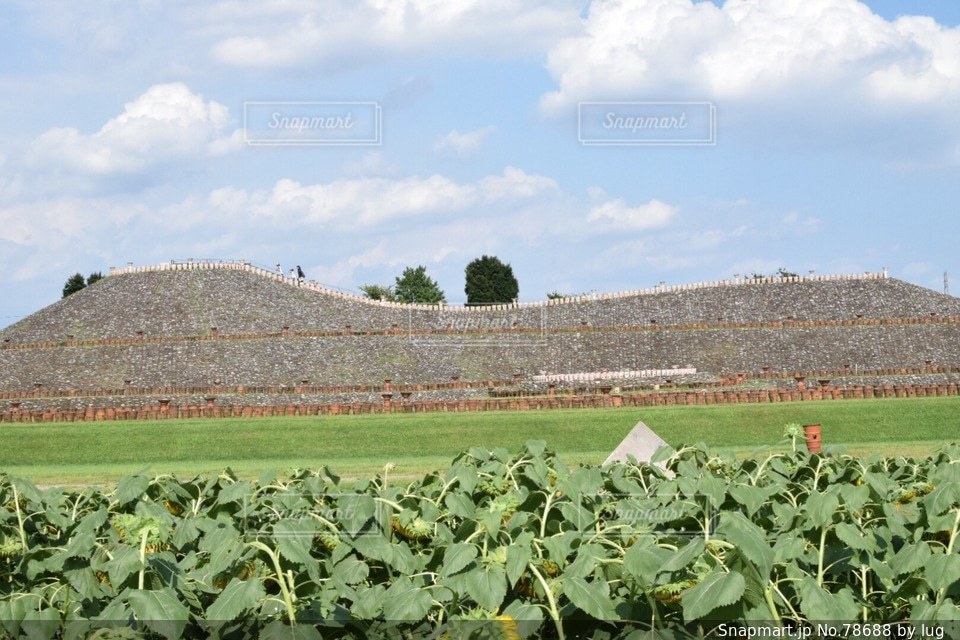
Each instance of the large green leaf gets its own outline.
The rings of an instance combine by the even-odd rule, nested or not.
[[[507,547],[505,568],[507,577],[510,584],[513,586],[524,572],[532,557],[532,550],[529,545],[533,538],[533,534],[529,532],[523,532]]]
[[[323,636],[315,627],[307,624],[300,624],[293,626],[288,625],[284,621],[276,620],[265,625],[260,631],[258,635],[259,640],[322,640]]]
[[[333,575],[334,579],[348,585],[360,583],[368,577],[370,569],[366,563],[352,556],[347,556],[333,567]]]
[[[310,552],[319,524],[314,520],[300,519],[287,519],[281,520],[274,525],[273,532],[274,539],[281,556],[289,560],[308,567],[316,563]]]
[[[179,600],[175,591],[168,587],[157,590],[128,590],[125,595],[126,600],[139,620],[151,630],[167,638],[173,638],[180,637],[189,619],[189,610]]]
[[[198,527],[206,531],[200,539],[199,550],[209,553],[209,572],[218,573],[225,570],[235,562],[237,556],[240,552],[241,540],[240,534],[230,522],[208,520],[204,522],[198,522]]]
[[[859,609],[849,588],[845,587],[841,589],[836,593],[831,593],[817,584],[816,580],[808,576],[801,580],[798,587],[798,591],[800,595],[800,610],[810,622],[820,621],[847,622],[856,619]]]
[[[717,510],[723,503],[726,495],[727,485],[725,482],[706,470],[698,480],[696,486],[697,492],[707,497],[709,506]]]
[[[624,567],[627,573],[637,578],[642,586],[648,586],[653,584],[657,575],[665,563],[674,554],[669,550],[654,546],[647,546],[636,542],[624,555]]]
[[[563,573],[564,578],[586,578],[596,570],[600,566],[597,559],[602,559],[605,555],[603,549],[599,545],[593,544],[590,544],[579,547],[575,559],[566,568]]]
[[[756,567],[763,579],[769,578],[775,553],[767,541],[763,530],[738,512],[723,512],[720,517],[717,533],[736,546]]]
[[[860,532],[853,524],[842,522],[836,525],[834,531],[840,541],[850,548],[863,551],[877,551],[877,546],[870,532]]]
[[[765,600],[765,590],[769,581],[769,576],[761,577],[754,563],[746,558],[740,549],[734,549],[727,552],[724,558],[724,562],[728,569],[743,576],[745,581],[745,589],[741,601],[740,617],[748,621],[762,622],[770,619],[770,611]]]
[[[889,564],[897,576],[913,572],[923,567],[926,562],[931,555],[931,550],[926,542],[904,545],[890,560]]]
[[[816,491],[812,491],[808,496],[804,507],[809,525],[813,527],[820,528],[827,526],[833,522],[833,519],[839,508],[839,499],[837,495],[833,493],[827,493]]]
[[[452,575],[461,571],[477,558],[478,554],[478,550],[475,545],[467,543],[457,543],[448,547],[444,553],[441,575],[446,576]]]
[[[929,585],[934,589],[945,589],[949,587],[960,579],[960,556],[953,554],[948,555],[940,554],[934,554],[929,557],[924,566],[924,575]]]
[[[599,468],[594,468],[580,467],[573,471],[568,477],[563,479],[558,482],[558,489],[575,501],[582,500],[584,497],[595,496],[603,485],[603,481]]]
[[[507,582],[505,570],[498,564],[485,567],[479,567],[470,572],[466,577],[466,583],[467,591],[471,598],[488,611],[496,611],[500,608],[507,591]]]
[[[675,554],[661,566],[660,572],[672,572],[686,567],[692,563],[703,554],[705,547],[703,538],[695,538]]]
[[[425,616],[430,607],[432,600],[428,591],[414,584],[410,578],[403,577],[396,580],[386,591],[382,605],[384,614],[388,621],[418,621]]]
[[[758,511],[767,499],[768,495],[767,491],[763,488],[745,484],[736,484],[728,488],[728,492],[737,502],[745,507],[748,515],[752,515]]]
[[[377,505],[373,497],[369,495],[345,493],[338,496],[336,511],[337,517],[342,530],[350,536],[358,536],[373,526],[372,521],[377,513]]]
[[[934,515],[939,515],[953,509],[955,506],[960,505],[960,482],[954,481],[948,481],[936,486],[932,492],[922,498],[922,500],[928,511]],[[949,466],[958,466],[956,465],[946,465]]]
[[[260,581],[255,579],[243,581],[233,578],[206,611],[204,617],[211,621],[226,621],[233,620],[245,612],[255,610],[259,602],[264,596],[264,590]]]
[[[471,498],[467,495],[456,493],[446,494],[444,502],[450,514],[462,518],[473,518],[476,511],[476,505]]]
[[[132,475],[127,476],[120,480],[113,495],[113,499],[118,506],[123,506],[141,497],[146,491],[150,484],[150,479],[143,475]]]
[[[386,598],[386,588],[382,585],[376,584],[366,588],[357,590],[351,609],[352,614],[357,618],[365,620],[377,618],[381,615]]]
[[[30,640],[49,640],[57,634],[61,624],[61,614],[56,608],[45,608],[40,610],[32,609],[27,611],[23,618],[23,623],[21,629],[22,633]]]
[[[611,620],[616,618],[613,603],[611,599],[608,584],[603,580],[588,581],[579,577],[573,577],[564,580],[564,593],[575,606],[589,615],[600,620]]]
[[[870,495],[870,490],[868,486],[862,485],[858,486],[850,484],[845,484],[840,486],[839,491],[844,504],[849,512],[856,512],[862,509],[869,499]]]
[[[683,593],[682,604],[685,621],[689,623],[705,618],[708,614],[718,608],[727,606],[736,603],[744,594],[746,587],[745,579],[741,574],[716,569],[694,586]]]

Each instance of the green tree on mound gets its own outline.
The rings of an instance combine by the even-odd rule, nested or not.
[[[498,258],[484,255],[468,264],[465,270],[466,280],[465,290],[468,305],[501,304],[513,302],[517,298],[519,290],[518,282],[513,273],[511,266],[502,262]]]
[[[62,297],[64,298],[85,288],[86,284],[83,275],[80,273],[76,273],[67,279],[62,291]]]
[[[62,290],[62,297],[65,298],[70,295],[104,278],[104,275],[100,271],[91,273],[85,280],[81,273],[76,273],[68,278]]]
[[[434,304],[445,301],[445,296],[438,283],[426,275],[426,269],[423,265],[415,268],[407,267],[401,276],[396,278],[396,282],[393,290],[397,301],[409,303]]]
[[[374,284],[367,284],[359,287],[365,296],[373,300],[396,301],[396,297],[392,287]]]

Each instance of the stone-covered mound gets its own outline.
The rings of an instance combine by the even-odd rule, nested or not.
[[[456,332],[524,328],[578,328],[585,322],[592,327],[641,327],[651,325],[766,323],[789,320],[820,321],[960,316],[960,299],[891,278],[783,281],[696,288],[672,287],[663,292],[615,294],[549,304],[528,304],[496,310],[445,308],[380,304],[355,296],[335,296],[262,270],[250,271],[221,268],[197,268],[175,271],[151,271],[111,276],[4,329],[0,336],[13,344],[52,341],[125,338],[146,337],[204,336],[216,327],[221,335],[276,333],[288,326],[290,332],[340,331],[349,325],[353,331],[381,331],[395,326],[402,330],[452,330]]]
[[[504,307],[488,310],[383,304],[331,291],[239,263],[141,268],[129,273],[117,273],[0,331],[0,391],[27,391],[39,383],[43,389],[76,390],[228,385],[298,385],[304,380],[320,385],[377,385],[387,378],[409,384],[449,381],[454,374],[464,380],[504,380],[543,374],[690,367],[711,373],[870,370],[923,367],[928,362],[941,367],[960,367],[960,299],[877,275],[848,278],[817,278],[682,287]]]

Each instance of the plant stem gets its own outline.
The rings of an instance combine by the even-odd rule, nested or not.
[[[552,490],[548,490],[547,496],[541,521],[540,534],[540,538],[542,539],[546,537],[546,532],[545,532],[548,514],[551,507],[552,500],[554,495]]]
[[[821,530],[820,542],[818,554],[818,564],[817,585],[823,587],[824,567],[825,543],[827,531],[827,527],[825,525]]]
[[[954,524],[952,528],[951,533],[947,547],[946,555],[952,555],[957,536],[960,531],[960,509],[957,509]],[[947,589],[945,587],[938,590],[937,594],[936,603],[939,605],[946,593]]]
[[[531,561],[527,566],[539,582],[544,590],[550,606],[550,614],[557,632],[559,640],[565,640],[565,635],[562,627],[562,623],[559,612],[553,592],[544,578]]]
[[[287,612],[288,619],[291,625],[296,625],[296,620],[295,611],[293,605],[293,597],[286,582],[285,576],[280,563],[279,556],[267,545],[259,541],[253,541],[246,544],[262,551],[268,555],[273,563],[277,581],[281,591]]]
[[[764,590],[764,597],[773,620],[780,624],[783,622],[774,600],[773,595],[772,585],[770,583]]]
[[[13,500],[18,523],[18,527],[21,543],[25,553],[26,552],[27,546],[27,541],[24,527],[24,523],[19,503],[19,495],[15,484],[11,483],[11,486],[13,490]]]
[[[151,530],[150,526],[143,529],[141,534],[140,555],[140,569],[138,579],[138,589],[143,590],[144,588],[146,561],[146,547],[149,534]]]
[[[862,607],[862,617],[864,622],[867,622],[868,618],[868,613],[867,600],[868,596],[867,573],[867,569],[866,565],[861,564],[860,569],[861,577],[861,594],[864,600],[864,603]]]

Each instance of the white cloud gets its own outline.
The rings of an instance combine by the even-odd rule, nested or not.
[[[960,27],[948,28],[927,17],[906,16],[890,21],[875,14],[859,0],[727,0],[722,6],[690,0],[593,0],[581,34],[561,39],[548,56],[548,68],[558,87],[540,98],[541,111],[555,115],[569,113],[579,101],[632,100],[711,100],[717,105],[721,136],[743,140],[746,136],[765,145],[785,142],[819,149],[849,146],[875,158],[879,154],[908,163],[957,162],[960,130],[954,114],[960,109]]]
[[[559,90],[544,97],[542,105],[549,110],[561,108],[580,100],[671,93],[723,99],[770,97],[785,93],[792,96],[804,91],[854,87],[877,100],[927,101],[946,98],[955,100],[960,94],[960,29],[942,27],[929,18],[905,17],[890,22],[872,13],[866,5],[856,0],[727,0],[721,9],[712,3],[687,0],[594,0],[584,24],[585,33],[564,39],[550,53],[548,67],[559,83]]]
[[[116,228],[127,224],[135,218],[149,216],[149,210],[142,205],[116,202],[108,199],[85,199],[68,197],[56,199],[16,203],[6,207],[0,207],[0,240],[29,250],[31,255],[41,262],[46,261],[52,264],[60,264],[81,253],[99,254],[106,248],[102,242],[102,238]],[[13,274],[13,280],[25,280],[37,277],[38,273],[25,264],[17,267]]]
[[[387,251],[385,242],[381,242],[376,245],[359,253],[338,261],[331,265],[318,265],[307,269],[308,276],[323,284],[339,287],[351,287],[355,281],[354,277],[355,271],[359,268],[370,268],[385,265],[394,265],[399,264],[398,260],[389,256]]]
[[[227,131],[230,119],[227,108],[213,101],[206,101],[182,83],[153,85],[134,101],[126,104],[123,113],[105,123],[97,133],[85,134],[74,128],[57,128],[49,130],[34,140],[28,153],[28,163],[41,169],[56,168],[79,174],[99,176],[140,173],[158,164],[179,159],[223,154],[239,149],[242,143],[240,131]]]
[[[628,207],[623,199],[615,199],[593,207],[587,217],[587,221],[604,223],[616,229],[629,230],[642,230],[660,228],[666,226],[673,218],[678,211],[678,208],[655,199],[646,204],[635,207]]]
[[[497,201],[533,198],[558,186],[553,180],[542,176],[529,174],[509,166],[502,175],[488,176],[474,183],[459,183],[440,175],[394,179],[384,177],[343,179],[327,183],[305,185],[290,179],[280,179],[270,191],[249,191],[228,187],[211,192],[208,203],[215,209],[231,215],[251,214],[261,218],[299,221],[316,225],[331,223],[354,226],[367,227],[402,218],[447,213],[455,213],[470,207]]]
[[[719,248],[724,245],[744,236],[751,230],[747,225],[742,225],[730,230],[718,229],[711,229],[699,231],[693,231],[685,242],[689,250],[700,251]]]
[[[526,2],[522,0],[463,0],[456,2],[437,0],[318,0],[314,2],[290,2],[272,5],[267,12],[250,12],[248,4],[238,13],[235,2],[222,2],[204,13],[204,22],[220,25],[211,55],[220,62],[241,67],[268,68],[303,66],[334,68],[352,67],[385,55],[432,53],[445,49],[461,54],[468,52],[488,52],[496,55],[544,51],[559,35],[574,32],[579,26],[579,2]]]
[[[485,138],[496,130],[496,126],[490,125],[482,128],[464,133],[454,130],[439,139],[435,145],[435,150],[442,153],[449,153],[461,157],[466,157],[474,153],[479,150],[483,143]]]
[[[559,185],[552,179],[541,175],[529,174],[515,167],[507,166],[501,176],[494,175],[488,176],[479,181],[478,185],[483,196],[487,201],[511,198],[532,198],[547,192],[559,190]]]

